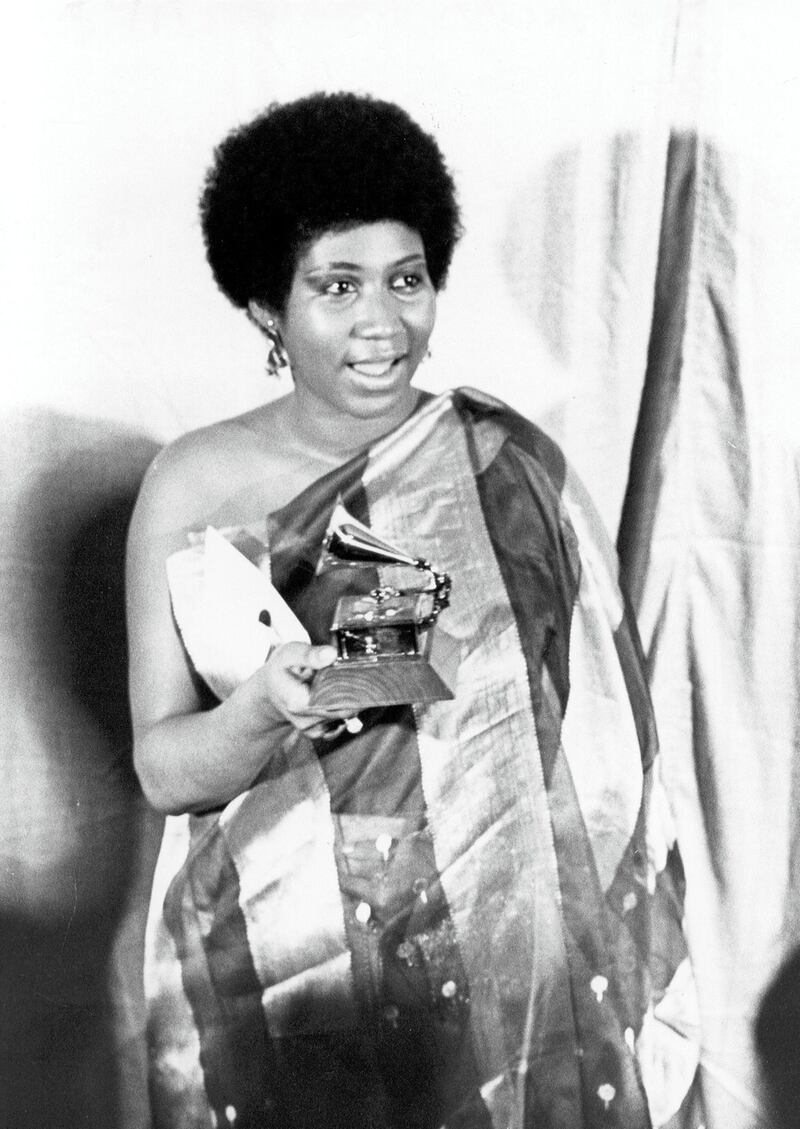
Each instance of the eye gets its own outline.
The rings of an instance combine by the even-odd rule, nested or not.
[[[323,290],[325,294],[337,297],[347,295],[355,292],[356,288],[354,283],[350,280],[346,279],[335,279],[324,285]]]
[[[420,274],[413,272],[406,272],[394,279],[392,283],[392,289],[403,292],[412,293],[422,285],[423,280]]]

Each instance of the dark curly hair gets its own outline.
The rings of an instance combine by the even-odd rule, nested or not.
[[[399,106],[364,95],[319,92],[285,104],[273,104],[251,122],[233,130],[215,150],[215,160],[207,174],[199,206],[207,257],[217,284],[234,305],[245,308],[252,298],[283,311],[298,258],[308,243],[323,233],[381,220],[398,220],[418,232],[424,245],[429,273],[435,289],[443,287],[461,226],[454,184],[437,144]]]

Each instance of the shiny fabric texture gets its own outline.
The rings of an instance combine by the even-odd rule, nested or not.
[[[681,1030],[691,996],[681,929],[680,869],[654,775],[655,737],[637,638],[616,582],[615,558],[588,498],[553,443],[536,428],[484,393],[461,390],[434,398],[363,457],[319,481],[258,529],[224,531],[274,582],[301,619],[326,521],[340,496],[383,537],[429,559],[453,577],[453,601],[439,621],[462,648],[455,699],[419,708],[392,727],[395,754],[418,762],[423,804],[418,829],[387,837],[406,861],[393,868],[390,899],[405,924],[426,904],[433,915],[392,938],[399,942],[387,961],[386,921],[379,921],[381,860],[363,862],[364,897],[359,903],[347,876],[347,845],[369,840],[352,827],[370,814],[337,814],[331,804],[338,768],[307,741],[293,734],[259,781],[222,811],[170,823],[156,876],[148,940],[151,1078],[155,1126],[345,1125],[566,1129],[663,1125],[679,1110],[697,1061]],[[416,1066],[426,1101],[413,1103],[414,1071],[392,1040],[414,1028],[409,1012],[430,1040],[431,1059]],[[367,717],[364,730],[330,754],[366,765],[382,741],[380,720]],[[410,1007],[390,972],[417,963],[422,1006]],[[184,642],[192,639],[192,600],[172,589]],[[668,1002],[671,1068],[665,1071],[659,1029]],[[184,574],[202,576],[202,537],[184,551],[198,565]],[[369,991],[371,953],[377,955],[377,991]],[[409,821],[394,808],[373,816]],[[213,685],[214,670],[197,669]],[[391,791],[375,803],[392,805]]]
[[[640,626],[659,731],[664,780],[673,803],[687,880],[687,931],[699,991],[705,1124],[711,1129],[748,1129],[768,1123],[762,1104],[762,1080],[752,1046],[754,1016],[771,977],[800,938],[800,795],[798,707],[800,700],[800,538],[798,413],[789,407],[797,393],[796,348],[787,337],[794,284],[781,273],[789,259],[783,185],[703,132],[674,132],[669,147],[655,304],[646,375],[618,541],[624,577]]]

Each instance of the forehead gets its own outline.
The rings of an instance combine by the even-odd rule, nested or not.
[[[418,232],[399,221],[377,221],[325,233],[312,241],[301,253],[297,262],[297,271],[302,273],[336,264],[347,264],[365,269],[382,269],[412,257],[425,257],[424,244]]]

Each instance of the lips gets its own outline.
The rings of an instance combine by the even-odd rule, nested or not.
[[[378,378],[387,375],[395,363],[402,358],[396,356],[368,361],[351,362],[349,367],[358,373],[364,376]]]

